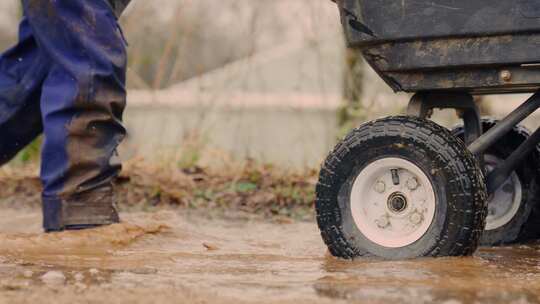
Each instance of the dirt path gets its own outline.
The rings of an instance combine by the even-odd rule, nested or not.
[[[460,259],[429,259],[401,262],[366,260],[351,262],[339,261],[327,256],[315,225],[307,222],[280,224],[258,221],[211,219],[193,215],[183,215],[170,211],[124,214],[125,223],[97,230],[46,235],[40,233],[38,210],[1,209],[0,215],[0,303],[50,303],[99,302],[118,303],[377,303],[429,303],[434,301],[448,303],[536,303],[540,301],[540,246],[528,246],[482,250],[476,257]]]

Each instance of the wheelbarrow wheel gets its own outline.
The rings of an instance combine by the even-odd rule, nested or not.
[[[453,136],[450,131],[430,121],[412,117],[392,117],[368,123],[352,131],[331,153],[322,166],[316,192],[317,221],[324,241],[334,256],[347,259],[371,255],[389,259],[403,259],[427,256],[459,256],[470,255],[476,250],[485,222],[487,208],[484,178],[476,159],[466,148],[462,141]]]
[[[539,189],[536,185],[537,171],[536,166],[530,164],[536,164],[538,160],[538,153],[529,156],[493,195],[488,196],[488,212],[485,229],[480,242],[483,246],[493,246],[513,243],[521,241],[522,229],[529,230],[526,224],[533,208],[537,204],[540,197]],[[486,172],[492,171],[497,165],[501,163],[530,136],[530,132],[522,126],[516,126],[495,145],[486,151],[485,160]],[[486,118],[481,121],[484,132],[494,127],[498,121],[494,119]],[[457,126],[452,132],[455,136],[464,139],[464,130],[463,126]]]

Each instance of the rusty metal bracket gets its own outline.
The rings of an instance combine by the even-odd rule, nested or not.
[[[431,116],[433,109],[455,109],[458,115],[464,121],[465,139],[465,143],[468,145],[472,143],[482,135],[482,128],[479,110],[472,95],[468,93],[458,92],[422,92],[414,95],[411,99],[408,106],[407,113],[410,116],[414,116],[427,119]]]

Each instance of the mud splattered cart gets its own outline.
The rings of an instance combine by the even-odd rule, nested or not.
[[[318,224],[323,238],[333,255],[344,258],[373,255],[385,258],[398,259],[426,256],[456,256],[473,254],[479,244],[494,245],[514,242],[534,234],[539,225],[535,210],[540,195],[537,184],[539,130],[531,134],[518,124],[540,107],[540,1],[476,0],[337,0],[348,44],[362,55],[386,83],[396,91],[415,93],[410,102],[407,116],[390,117],[366,123],[354,130],[339,143],[324,162],[318,183],[316,204]],[[503,120],[482,119],[473,100],[475,94],[536,93]],[[446,129],[429,120],[433,108],[454,108],[463,120],[463,126],[453,130]]]

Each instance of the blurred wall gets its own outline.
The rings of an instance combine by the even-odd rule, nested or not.
[[[181,1],[160,0],[150,3],[135,2],[122,20],[131,48],[129,107],[125,118],[131,135],[123,149],[126,158],[137,155],[163,161],[182,161],[185,145],[196,146],[201,152],[202,163],[214,162],[217,154],[239,160],[250,158],[260,161],[295,167],[316,167],[335,142],[337,133],[335,112],[341,101],[344,44],[335,5],[329,1],[293,0],[252,1],[248,0],[221,0],[217,6],[215,0]],[[149,29],[140,16],[147,16],[151,12],[152,36],[145,32]],[[143,37],[162,35],[156,42]]]
[[[20,0],[1,0],[0,3],[0,49],[5,49],[11,45],[12,45],[15,40],[17,31],[18,20],[20,15]]]
[[[294,167],[316,167],[335,143],[338,135],[336,112],[343,103],[344,44],[336,6],[331,1],[297,0],[134,0],[121,20],[129,44],[128,103],[125,119],[130,135],[122,147],[122,154],[125,159],[141,156],[154,161],[214,163],[224,160],[252,158],[259,161]],[[364,120],[403,112],[409,98],[408,94],[394,94],[367,65],[364,73],[361,100]],[[0,5],[0,47],[5,48],[15,42],[20,0],[1,0]],[[497,116],[507,113],[524,97],[501,96],[494,99],[492,111]],[[451,112],[443,115],[437,114],[436,119],[449,127],[457,122]],[[536,126],[538,120],[533,118],[526,121],[529,126]]]

